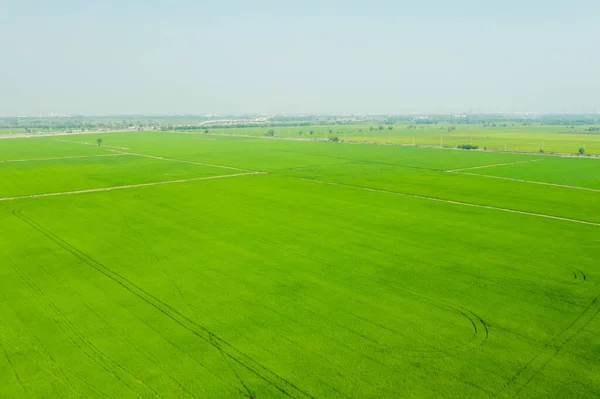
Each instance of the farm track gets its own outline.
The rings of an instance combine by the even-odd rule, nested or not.
[[[258,171],[252,171],[244,169],[229,166],[212,164],[197,162],[193,161],[181,160],[169,158],[158,156],[143,154],[128,152],[120,152],[120,154],[125,155],[129,155],[154,159],[173,162],[192,164],[213,167],[234,170],[239,171],[246,172],[261,173]]]
[[[470,170],[494,167],[512,165],[519,164],[535,162],[541,161],[541,159],[536,159],[534,160],[521,161],[495,164],[484,165],[478,166],[470,167],[451,170],[447,170],[444,172],[451,172],[449,173],[456,172],[454,173],[459,172],[466,170]]]
[[[13,269],[19,277],[23,286],[31,295],[45,312],[49,320],[52,320],[56,326],[83,355],[105,372],[112,376],[133,393],[138,394],[124,379],[120,374],[118,370],[127,374],[133,379],[133,375],[121,365],[105,354],[89,341],[70,321],[60,310],[54,302],[47,298],[43,291],[23,272],[11,261],[8,263],[13,265]],[[146,386],[142,383],[151,393],[160,398],[159,394]]]
[[[78,144],[92,146],[98,146],[98,144],[86,142],[75,141],[71,140],[55,139],[53,140],[66,143]],[[129,150],[129,148],[127,147],[114,146],[106,145],[103,144],[102,147],[110,148],[114,149],[123,150]]]
[[[519,179],[506,177],[497,176],[482,174],[465,172],[455,171],[445,171],[449,173],[465,175],[481,177],[498,179],[523,183],[533,184],[557,187],[587,191],[596,192],[600,193],[600,189],[596,189],[579,186],[566,185],[562,184],[536,181]]]
[[[106,157],[125,156],[125,154],[97,154],[99,155],[76,156],[59,157],[51,158],[34,158],[26,159],[4,160],[0,160],[0,163],[11,163],[24,162],[47,161],[63,160],[78,159],[94,158],[101,157]]]
[[[154,186],[197,181],[217,179],[263,174],[263,172],[248,172],[246,173],[212,176],[196,178],[173,180],[169,181],[146,183],[118,186],[70,191],[64,192],[45,193],[11,197],[6,197],[0,198],[0,201],[11,201],[44,197],[50,197],[68,195],[84,194],[88,193],[103,192],[125,189]]]
[[[106,395],[89,384],[86,380],[79,377],[70,370],[57,362],[52,355],[40,340],[36,333],[32,331],[29,325],[23,321],[18,312],[12,305],[10,301],[4,296],[5,303],[8,303],[15,315],[23,325],[31,334],[41,349],[36,348],[33,346],[29,346],[27,351],[21,349],[17,343],[11,342],[12,347],[16,349],[26,357],[35,363],[38,367],[60,383],[68,387],[75,392],[77,391],[72,385],[70,380],[67,374],[69,374],[75,379],[79,380],[81,383],[102,396],[108,397]],[[21,337],[16,336],[8,330],[4,324],[0,321],[0,327],[4,327],[4,331],[9,332],[15,340],[20,341]],[[16,267],[10,258],[5,255],[15,271],[18,273],[20,272],[13,267]],[[37,352],[41,358],[33,357],[28,351]],[[78,392],[80,396],[85,397],[82,393]]]
[[[306,178],[296,177],[297,179],[310,182],[335,186],[359,189],[367,191],[378,192],[402,196],[439,202],[476,208],[493,210],[531,216],[549,219],[569,222],[594,226],[600,227],[600,223],[593,222],[576,219],[567,218],[551,215],[517,210],[508,208],[504,208],[487,205],[483,205],[459,201],[450,200],[433,197],[405,193],[386,190],[366,187],[327,181]]]
[[[566,328],[561,333],[556,336],[524,366],[517,371],[517,372],[495,396],[513,398],[519,395],[522,391],[538,374],[542,372],[547,364],[557,355],[562,351],[564,347],[588,326],[600,313],[600,295],[597,295],[589,304],[579,316]]]
[[[149,305],[180,326],[220,351],[228,358],[259,378],[287,397],[298,398],[306,397],[311,398],[314,397],[294,384],[253,359],[213,333],[202,325],[192,320],[139,286],[72,246],[16,209],[13,214],[25,223],[86,264],[107,277]]]

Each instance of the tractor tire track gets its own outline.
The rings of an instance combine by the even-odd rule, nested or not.
[[[401,290],[421,298],[427,298],[429,304],[441,310],[453,312],[467,319],[473,327],[473,336],[466,343],[450,348],[435,350],[413,350],[402,348],[395,349],[413,353],[417,357],[430,357],[436,354],[444,353],[448,356],[452,356],[452,351],[459,350],[464,350],[465,346],[470,346],[471,350],[484,344],[489,336],[489,329],[487,324],[483,319],[467,309],[460,308],[443,300],[429,297],[417,291],[393,283],[382,279],[378,279],[363,273],[355,271],[350,272],[365,279],[385,284],[396,290]],[[312,255],[307,255],[293,248],[251,234],[247,232],[243,232],[244,235],[255,240],[298,255],[330,267],[336,267],[326,260]],[[155,206],[182,215],[190,219],[201,222],[212,227],[218,227],[229,231],[241,233],[241,232],[233,228],[209,221],[163,204],[151,203]],[[148,201],[136,194],[135,199]],[[311,274],[318,276],[316,273]]]
[[[9,262],[13,271],[17,273],[21,284],[31,295],[41,307],[48,318],[54,322],[64,334],[64,330],[57,323],[44,304],[44,300],[48,301],[39,287],[31,280],[27,274],[22,271],[12,260],[9,256],[5,254],[5,257]],[[37,336],[31,329],[20,317],[18,312],[12,306],[11,302],[7,300],[13,312],[21,322],[33,336],[45,353],[48,358],[63,374],[65,381],[59,380],[64,383],[74,391],[76,391],[69,379],[66,373],[73,375],[79,381],[92,390],[106,397],[106,395],[87,383],[85,380],[77,376],[56,361]],[[52,373],[45,367],[40,365],[39,361],[32,358],[38,365],[57,378],[59,378]],[[78,394],[81,396],[86,396],[81,393]],[[39,349],[38,352],[42,353]],[[71,339],[69,340],[73,343]]]
[[[121,335],[122,339],[128,344],[135,349],[141,354],[152,364],[158,368],[164,371],[162,366],[157,359],[148,352],[144,350],[132,341],[125,336],[127,335]],[[193,398],[197,397],[177,380],[167,373],[164,373],[165,376],[184,392]],[[116,330],[116,328],[97,312],[86,303],[84,303],[85,307],[93,314],[114,330]]]
[[[29,393],[29,391],[21,379],[10,357],[3,344],[2,345],[2,340],[0,340],[0,349],[2,349],[2,351],[8,363],[9,364],[14,376],[23,390],[27,393]]]
[[[71,384],[71,383],[57,375],[55,372],[45,365],[41,364],[39,360],[33,357],[26,351],[20,348],[18,344],[14,342],[10,342],[5,335],[3,339],[9,342],[11,346],[15,348],[32,361],[42,370],[57,381],[72,390],[72,392],[82,397],[87,397],[85,394],[75,389]],[[92,387],[84,381],[80,379],[81,382],[89,388],[99,394],[105,397],[109,397],[108,396]],[[74,374],[57,363],[54,363],[55,367],[64,374],[66,370],[67,373]],[[20,338],[9,332],[13,337],[17,342]],[[0,324],[8,333],[8,328],[4,324],[0,323]],[[32,349],[39,352],[41,351],[31,348],[27,349]],[[79,379],[80,378],[74,375],[74,377]],[[2,337],[1,333],[0,337]]]
[[[314,398],[310,394],[253,359],[213,333],[200,324],[192,320],[131,281],[82,252],[20,212],[20,210],[14,210],[13,214],[18,218],[76,257],[148,304],[180,326],[217,349],[222,350],[225,356],[238,364],[283,394],[288,397],[305,397]]]
[[[176,290],[183,301],[194,315],[197,322],[200,322],[201,319],[199,315],[184,295],[179,286],[172,277],[171,275],[164,266],[162,261],[154,251],[142,231],[137,231],[132,228],[124,214],[120,212],[123,219],[129,230],[137,234],[142,240],[147,249],[153,256],[172,285]],[[244,382],[236,371],[227,360],[227,359],[223,354],[221,349],[219,347],[219,352],[221,357],[229,369],[231,369],[237,380],[238,380],[250,397],[253,397],[252,393],[245,382]],[[211,341],[212,343],[212,336]]]
[[[518,396],[521,391],[531,382],[560,351],[596,318],[600,312],[600,295],[597,295],[577,318],[559,334],[548,343],[524,366],[512,377],[496,395],[497,396],[512,398]]]
[[[85,338],[82,335],[64,315],[59,309],[28,276],[18,269],[17,271],[24,282],[26,287],[44,311],[49,319],[61,330],[73,345],[91,361],[106,372],[114,377],[121,383],[129,388],[133,393],[137,394],[116,372],[108,367],[103,360],[107,361],[115,365],[133,378],[135,377],[119,364],[106,355]],[[54,313],[58,316],[56,318],[50,313]],[[60,323],[57,319],[61,319],[63,323]],[[82,345],[77,341],[79,340],[84,344]],[[156,392],[156,397],[161,397]],[[88,347],[87,351],[84,347]],[[147,387],[151,392],[151,389]]]
[[[124,309],[137,319],[143,324],[150,329],[167,342],[174,348],[182,354],[187,357],[192,361],[205,370],[216,378],[226,383],[228,382],[220,375],[216,373],[211,369],[204,364],[200,362],[196,359],[174,342],[164,335],[158,330],[151,325],[145,320],[132,312],[128,309],[124,307]],[[245,397],[246,393],[238,388],[237,391],[238,392]]]

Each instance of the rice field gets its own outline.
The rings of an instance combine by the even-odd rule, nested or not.
[[[600,159],[482,151],[464,151],[406,146],[361,145],[337,142],[263,139],[202,133],[140,132],[103,134],[101,147],[93,134],[0,140],[0,398],[74,397],[109,398],[500,398],[597,397],[600,390],[600,229]],[[393,128],[393,144],[410,137],[399,127]]]
[[[420,124],[399,124],[389,125],[373,123],[362,125],[300,126],[288,127],[262,128],[206,128],[199,131],[207,131],[211,134],[218,135],[264,136],[269,130],[273,130],[276,137],[310,140],[329,140],[336,137],[341,141],[353,143],[368,143],[453,148],[467,144],[477,146],[479,150],[510,152],[522,152],[578,154],[581,147],[586,155],[600,155],[600,134],[586,131],[595,125],[577,126],[540,125],[522,126],[522,124],[490,124],[490,126],[445,123],[428,125]]]

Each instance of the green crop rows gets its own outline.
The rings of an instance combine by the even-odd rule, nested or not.
[[[0,140],[0,398],[80,397],[103,398],[377,398],[598,397],[600,380],[600,159],[562,158],[540,155],[266,139],[160,132],[102,134],[103,146],[97,146],[93,134]]]

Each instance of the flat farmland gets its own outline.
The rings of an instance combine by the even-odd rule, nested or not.
[[[233,128],[212,128],[200,129],[215,135],[236,135],[254,137],[263,137],[269,130],[273,130],[275,137],[309,140],[327,140],[335,138],[351,143],[370,143],[455,148],[459,145],[470,144],[492,151],[515,152],[535,152],[577,154],[581,147],[587,155],[600,155],[600,133],[588,131],[598,127],[598,125],[587,125],[571,126],[534,124],[525,126],[513,123],[500,123],[487,125],[452,123],[413,124],[401,123],[388,125],[383,122],[357,125],[333,125]]]
[[[217,398],[377,398],[596,397],[600,389],[600,197],[598,182],[600,160],[406,147],[260,139],[197,134],[135,132],[103,134],[103,146],[96,146],[91,135],[0,140],[0,269],[0,397]]]

